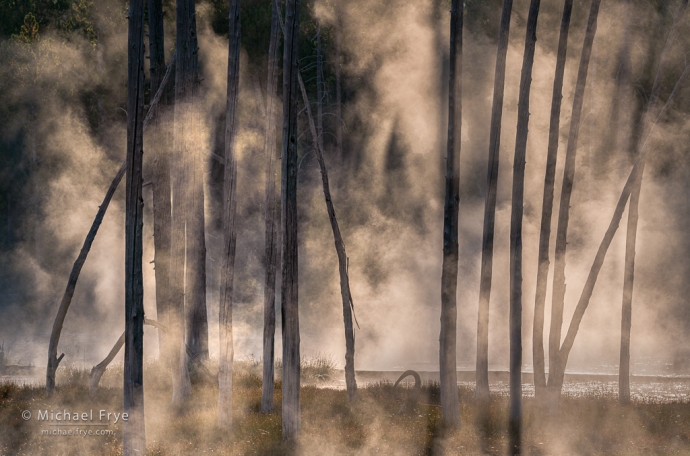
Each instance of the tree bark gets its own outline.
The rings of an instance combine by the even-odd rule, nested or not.
[[[186,317],[194,314],[193,295],[197,290],[191,280],[196,267],[194,246],[196,229],[193,195],[197,188],[195,177],[196,173],[198,146],[194,143],[198,116],[196,99],[198,88],[198,77],[195,64],[196,44],[194,19],[195,9],[193,0],[176,0],[176,50],[178,57],[176,69],[174,120],[174,140],[173,159],[171,165],[171,185],[172,201],[171,234],[170,299],[170,318],[171,338],[174,352],[171,361],[173,391],[171,404],[179,408],[184,404],[191,390],[185,350],[185,322],[189,321]],[[187,261],[185,275],[185,256]]]
[[[282,391],[282,435],[284,440],[291,440],[297,437],[301,428],[300,391],[300,345],[298,301],[297,175],[297,113],[298,80],[299,9],[299,0],[287,0],[284,49],[283,58],[283,123],[281,163],[281,216],[283,245],[281,294],[282,300],[281,314],[282,320],[283,356]]]
[[[476,371],[476,396],[483,399],[489,397],[488,366],[488,344],[489,310],[492,276],[493,247],[494,239],[495,212],[497,192],[499,157],[501,125],[504,93],[504,86],[510,22],[513,0],[504,0],[500,25],[496,63],[490,133],[487,185],[487,195],[485,204],[480,285],[480,294],[478,310]]]
[[[114,194],[126,171],[127,161],[125,158],[109,187],[86,237],[80,253],[74,263],[53,326],[49,343],[49,350],[46,374],[46,393],[51,396],[54,391],[56,371],[64,355],[57,356],[57,347],[66,316],[70,306],[81,270],[85,262],[99,228]],[[166,85],[169,77],[169,69],[151,104],[143,124],[144,132],[155,113],[157,104]],[[175,59],[175,55],[172,56],[171,66]]]
[[[630,402],[630,387],[629,383],[630,367],[630,343],[632,316],[632,306],[635,260],[635,250],[639,213],[639,202],[644,170],[644,162],[643,162],[638,180],[631,193],[626,236],[626,250],[624,272],[624,281],[622,301],[621,336],[621,344],[619,374],[619,399],[621,403],[626,404]],[[655,108],[658,101],[665,61],[666,53],[677,31],[678,26],[686,10],[688,0],[683,0],[678,11],[660,58],[659,65],[654,82],[646,115],[644,128],[646,129],[650,119],[650,115]]]
[[[142,238],[143,224],[142,171],[143,152],[144,86],[144,0],[131,0],[129,8],[128,64],[127,139],[126,217],[125,224],[125,329],[124,390],[124,413],[128,413],[129,419],[124,422],[123,439],[123,455],[145,454],[146,446],[144,410],[143,360],[143,327],[144,317],[143,294],[143,269],[142,264],[143,242]]]
[[[536,32],[540,0],[531,0],[527,23],[524,55],[521,76],[518,109],[518,118],[513,176],[511,223],[510,248],[510,401],[509,424],[509,455],[521,455],[522,407],[522,383],[521,379],[522,363],[522,231],[524,192],[524,177],[528,134],[530,93],[536,41]]]
[[[574,181],[577,147],[579,135],[582,108],[592,47],[597,27],[598,12],[601,0],[592,0],[588,22],[586,30],[575,90],[565,162],[564,176],[561,193],[555,252],[555,260],[553,284],[551,322],[549,338],[549,374],[548,386],[553,387],[552,374],[558,362],[566,285],[565,280],[565,257],[566,253],[570,203]]]
[[[229,40],[226,113],[223,202],[223,230],[224,234],[221,278],[219,327],[220,341],[218,416],[219,425],[230,428],[232,424],[232,379],[234,352],[232,318],[234,270],[235,264],[236,238],[235,216],[236,204],[236,191],[237,169],[235,147],[236,129],[236,117],[239,88],[240,60],[240,0],[229,0]]]
[[[336,115],[336,154],[339,159],[342,160],[343,142],[343,132],[342,105],[341,69],[342,62],[341,43],[341,16],[339,4],[336,5],[335,33],[336,37],[335,67]]]
[[[189,68],[184,72],[192,86],[191,94],[190,127],[187,131],[189,150],[192,154],[192,161],[189,171],[190,182],[189,215],[187,219],[185,297],[185,309],[187,313],[186,337],[187,343],[200,360],[207,360],[209,356],[208,349],[208,324],[206,298],[206,258],[204,202],[204,177],[207,161],[204,156],[203,147],[198,138],[202,129],[201,120],[202,116],[198,93],[200,82],[198,56],[198,43],[196,25],[195,0],[186,0],[189,10]]]
[[[280,15],[276,1],[270,0],[272,5],[271,26],[271,33],[269,47],[265,144],[264,144],[267,165],[265,194],[266,200],[265,211],[265,251],[266,271],[264,291],[263,369],[261,411],[265,413],[270,412],[273,407],[274,392],[275,308],[276,267],[278,259],[277,231],[276,220],[277,203],[276,188],[276,117],[278,100],[277,95],[279,47],[281,34],[279,19]]]
[[[544,345],[543,335],[545,302],[546,298],[549,266],[549,254],[555,180],[558,146],[560,131],[560,119],[564,73],[567,53],[567,44],[573,1],[565,0],[563,10],[558,47],[552,99],[547,157],[540,231],[538,265],[533,328],[533,357],[535,392],[536,397],[542,396],[546,385]]]
[[[450,34],[450,57],[448,101],[448,128],[445,189],[443,244],[443,260],[441,284],[441,323],[439,355],[441,401],[443,422],[448,426],[460,426],[460,409],[458,396],[456,354],[457,344],[457,290],[459,251],[458,240],[459,183],[462,122],[462,57],[463,5],[462,0],[453,0],[451,7]]]
[[[170,166],[168,155],[171,145],[169,139],[168,124],[156,120],[150,148],[153,159],[152,186],[153,202],[154,246],[155,255],[154,259],[156,290],[156,308],[157,318],[165,324],[169,325],[169,299],[170,235],[171,199],[170,184]],[[166,73],[164,35],[164,28],[162,0],[148,0],[148,17],[150,72],[150,90],[152,94],[156,94],[161,86]],[[164,365],[168,366],[171,353],[167,333],[158,332],[159,340],[159,353]],[[171,102],[169,95],[170,91],[166,89],[162,104],[167,106]]]

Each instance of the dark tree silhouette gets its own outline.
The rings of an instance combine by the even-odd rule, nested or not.
[[[524,53],[519,93],[517,130],[514,160],[510,241],[510,401],[509,424],[509,455],[521,455],[522,405],[522,238],[522,228],[524,197],[524,179],[529,119],[529,104],[536,39],[536,32],[540,0],[531,0],[527,23]]]
[[[233,286],[235,267],[236,237],[235,215],[236,209],[236,191],[237,169],[235,147],[236,129],[236,121],[239,87],[240,57],[240,0],[230,0],[229,25],[229,39],[226,112],[223,199],[223,249],[220,296],[219,324],[220,344],[219,375],[218,418],[219,425],[227,427],[232,426],[232,378],[234,353],[232,319]]]
[[[549,253],[557,156],[560,131],[560,120],[564,72],[566,60],[568,35],[573,4],[573,0],[565,0],[563,10],[558,47],[552,99],[545,177],[539,245],[537,280],[536,285],[533,331],[533,357],[535,392],[536,397],[542,396],[546,384],[543,328],[549,266]]]
[[[125,343],[124,366],[124,413],[128,413],[129,419],[123,423],[123,455],[145,454],[146,449],[144,406],[143,363],[143,327],[144,321],[142,256],[143,252],[143,216],[142,177],[144,113],[144,0],[131,0],[129,7],[128,60],[127,135],[127,151],[125,241]]]
[[[289,440],[296,438],[301,428],[300,391],[300,342],[298,304],[297,194],[297,119],[298,83],[299,6],[299,0],[287,0],[283,61],[283,123],[281,165],[281,211],[283,247],[282,252],[282,281],[281,285],[282,313],[283,362],[282,383],[282,434],[284,439]]]
[[[276,267],[278,259],[278,251],[276,217],[277,209],[276,182],[276,119],[278,100],[277,93],[279,64],[279,46],[282,33],[280,27],[280,13],[277,2],[273,0],[268,0],[272,3],[271,14],[271,29],[268,62],[266,124],[264,148],[267,162],[265,197],[265,251],[266,271],[264,291],[263,365],[261,411],[268,412],[273,409],[274,383],[275,294],[276,280]]]
[[[462,121],[462,56],[463,4],[462,0],[453,0],[451,7],[450,34],[450,61],[448,103],[448,129],[445,186],[444,222],[443,235],[443,260],[441,284],[441,324],[439,356],[441,400],[443,422],[450,426],[460,425],[460,412],[457,383],[456,347],[457,331],[457,289],[459,253],[458,236],[459,185]]]
[[[489,394],[488,367],[488,344],[489,310],[492,276],[495,212],[497,192],[500,140],[506,66],[506,62],[511,14],[513,0],[504,0],[500,25],[496,63],[490,133],[487,185],[487,194],[485,203],[480,284],[480,292],[478,312],[476,369],[476,396],[480,398],[488,398]]]

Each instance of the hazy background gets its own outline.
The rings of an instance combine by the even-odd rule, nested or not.
[[[333,200],[350,261],[350,280],[356,315],[356,368],[361,369],[437,369],[442,248],[443,176],[446,143],[449,1],[329,1],[303,2],[299,61],[311,100],[316,102],[316,24],[321,23],[327,96],[324,139]],[[61,1],[36,12],[38,36],[26,26],[26,11],[3,16],[0,62],[0,338],[14,363],[45,365],[50,330],[72,266],[110,181],[124,158],[126,134],[126,2]],[[565,330],[634,158],[617,145],[618,117],[617,94],[625,8],[630,8],[635,120],[644,110],[672,17],[680,2],[604,0],[601,7],[583,111],[568,240]],[[690,217],[688,152],[690,88],[682,88],[672,108],[653,132],[641,198],[633,308],[632,362],[660,362],[657,371],[685,354],[690,328],[687,227]],[[261,356],[264,267],[264,119],[270,2],[243,1],[238,188],[239,232],[234,316],[237,356]],[[481,246],[493,80],[501,1],[471,0],[465,8],[458,311],[458,367],[474,369]],[[329,354],[342,366],[345,348],[336,256],[321,187],[321,180],[304,111],[300,115],[300,167],[298,176],[301,354]],[[59,345],[67,363],[99,363],[124,329],[124,188],[122,184],[109,208],[80,277]],[[523,282],[523,357],[526,369],[531,368],[532,317],[549,116],[562,1],[544,0],[540,12],[532,88],[525,183]],[[208,305],[211,355],[217,354],[222,167],[209,156],[222,152],[227,62],[227,4],[217,0],[197,4],[204,111],[208,130],[206,182]],[[528,0],[515,0],[512,17],[501,143],[488,360],[492,369],[508,369],[508,255],[511,185],[518,91]],[[608,255],[570,357],[569,369],[591,370],[618,363],[626,213]],[[565,76],[554,215],[557,209],[576,75],[590,2],[575,0]],[[145,314],[156,317],[150,185],[145,188]],[[690,28],[685,20],[671,50],[660,98],[665,101],[684,67]],[[339,7],[342,29],[343,119],[335,118],[335,12]],[[174,48],[174,3],[165,0],[167,61]],[[146,327],[145,359],[158,356],[156,330]],[[340,156],[335,149],[335,128],[343,124],[344,147]],[[545,337],[548,329],[551,290],[548,286]],[[552,220],[552,263],[556,225]],[[645,372],[633,363],[632,374]]]

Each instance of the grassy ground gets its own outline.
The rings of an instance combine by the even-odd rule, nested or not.
[[[474,400],[472,391],[461,388],[462,427],[453,433],[441,427],[438,385],[426,384],[416,408],[400,415],[398,411],[410,391],[385,382],[359,389],[358,402],[350,409],[344,391],[320,388],[316,385],[304,386],[301,391],[303,436],[291,447],[281,441],[280,382],[276,387],[275,410],[268,414],[260,413],[261,380],[258,371],[260,363],[250,360],[238,363],[234,384],[233,430],[222,429],[215,425],[217,389],[198,376],[188,408],[182,411],[169,409],[170,380],[158,364],[147,365],[145,373],[147,387],[145,400],[148,455],[204,454],[301,455],[379,454],[385,455],[476,454],[505,454],[507,435],[507,398],[492,397],[486,411]],[[645,455],[690,454],[690,404],[637,404],[621,408],[613,398],[592,397],[563,399],[559,413],[553,413],[540,409],[531,398],[524,401],[524,454],[539,455]],[[0,454],[91,454],[120,455],[122,432],[121,423],[109,426],[115,434],[107,436],[45,436],[40,432],[49,426],[35,419],[38,410],[81,412],[105,410],[115,412],[122,411],[121,368],[116,366],[103,376],[103,386],[96,397],[89,398],[87,388],[88,371],[63,369],[58,375],[58,392],[51,398],[46,397],[42,387],[0,385]],[[333,366],[313,361],[305,364],[305,380],[312,381],[331,375]],[[32,411],[33,418],[25,422],[21,415],[24,410]]]

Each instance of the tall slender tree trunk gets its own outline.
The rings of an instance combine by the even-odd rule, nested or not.
[[[142,181],[144,101],[144,0],[131,0],[129,8],[129,24],[128,47],[127,156],[125,245],[125,350],[124,373],[124,412],[129,414],[129,419],[124,422],[123,441],[123,454],[127,456],[138,454],[143,455],[146,449],[144,406],[143,363],[143,327],[144,321],[142,252],[143,254],[143,210]]]
[[[549,266],[549,254],[555,180],[558,146],[560,131],[560,119],[564,73],[567,51],[567,44],[573,1],[565,0],[563,10],[558,47],[552,99],[548,146],[540,230],[538,265],[533,328],[533,357],[535,392],[536,397],[542,396],[546,385],[544,345],[543,335],[545,302],[546,298]]]
[[[566,284],[565,283],[565,257],[566,253],[570,203],[574,181],[577,149],[582,109],[589,65],[593,43],[597,27],[598,12],[601,0],[592,0],[588,22],[586,30],[575,90],[565,162],[564,176],[561,193],[556,241],[554,274],[552,296],[552,303],[551,322],[549,338],[549,374],[548,386],[555,388],[560,392],[560,387],[552,381],[552,375],[558,362],[561,339],[561,332]]]
[[[218,420],[221,426],[230,427],[232,423],[232,378],[234,353],[232,319],[234,269],[236,245],[236,228],[235,224],[237,168],[235,148],[236,128],[236,117],[239,88],[240,60],[240,0],[230,0],[229,11],[229,41],[227,89],[224,168],[223,209],[223,229],[224,235],[220,298],[220,342]]]
[[[277,229],[276,222],[277,201],[276,192],[276,117],[278,100],[277,96],[279,47],[281,34],[280,25],[280,12],[276,1],[270,0],[272,5],[271,28],[269,51],[267,86],[267,100],[265,142],[264,146],[267,162],[265,195],[266,199],[265,211],[265,251],[266,271],[264,291],[264,321],[263,344],[263,371],[261,411],[265,413],[273,409],[274,387],[275,312],[276,265],[278,260]]]
[[[623,42],[620,56],[618,100],[618,121],[617,144],[619,160],[625,162],[624,158],[628,157],[630,151],[632,126],[632,103],[631,64],[630,51],[631,5],[626,1],[624,5],[624,27]],[[621,326],[621,341],[619,371],[619,403],[624,404],[630,403],[630,386],[629,382],[630,366],[630,336],[632,308],[632,286],[630,290],[629,300],[626,294],[629,278],[626,273],[624,280]],[[626,257],[628,257],[628,240],[634,234],[630,232],[629,224],[626,239]],[[629,220],[632,215],[632,201],[629,212]],[[632,246],[634,256],[634,242]]]
[[[190,17],[185,16],[183,28],[189,47],[189,65],[185,70],[186,81],[191,85],[190,97],[189,124],[185,125],[187,138],[188,152],[191,156],[188,162],[189,169],[189,210],[186,229],[186,267],[185,290],[186,330],[187,344],[200,360],[208,360],[208,325],[206,299],[206,258],[204,204],[204,176],[207,162],[200,139],[202,127],[201,122],[202,116],[198,92],[200,84],[198,56],[198,40],[197,36],[195,4],[194,0],[178,0],[178,4],[184,1]]]
[[[298,300],[297,175],[297,117],[298,83],[299,8],[299,0],[287,0],[283,62],[283,123],[281,165],[281,213],[283,247],[282,261],[281,305],[283,349],[282,396],[282,439],[289,440],[296,438],[300,432],[301,426],[300,391],[300,344]]]
[[[626,404],[630,402],[630,386],[629,382],[630,370],[630,341],[631,333],[633,288],[634,284],[635,250],[639,213],[639,202],[644,171],[645,161],[643,161],[637,182],[631,192],[626,235],[626,250],[624,272],[624,281],[622,303],[620,363],[619,368],[619,399],[621,403]],[[688,0],[683,0],[677,13],[663,51],[660,57],[659,64],[650,96],[650,101],[644,118],[643,129],[647,130],[658,101],[666,54],[677,32],[677,28],[687,8]]]
[[[497,192],[500,140],[506,66],[506,62],[511,14],[513,0],[504,0],[500,25],[498,42],[490,132],[487,186],[487,193],[485,205],[480,284],[480,292],[478,312],[476,371],[476,389],[475,393],[478,398],[489,398],[488,366],[489,306],[491,289],[495,215]]]
[[[524,189],[524,177],[528,134],[530,93],[536,41],[536,32],[540,0],[531,0],[527,23],[525,46],[521,76],[518,109],[518,118],[513,176],[511,223],[510,248],[510,401],[509,424],[509,455],[521,455],[522,406],[522,232]]]
[[[440,380],[442,415],[445,424],[451,426],[460,425],[460,411],[458,394],[456,357],[457,341],[457,290],[459,251],[458,242],[459,185],[462,121],[462,52],[463,6],[462,0],[453,0],[451,7],[450,34],[450,56],[448,106],[448,128],[445,189],[443,244],[443,260],[441,286],[441,325],[439,354]]]
[[[320,25],[317,25],[317,60],[316,64],[317,92],[317,123],[316,127],[318,139],[318,146],[321,151],[323,151],[323,104],[326,92],[325,91],[325,84],[323,74],[323,66],[322,43],[321,30]]]
[[[171,259],[170,276],[171,322],[170,326],[174,355],[171,360],[173,385],[172,404],[176,406],[183,405],[190,393],[191,387],[186,359],[185,340],[185,310],[192,307],[191,296],[195,290],[189,280],[190,273],[185,276],[185,258],[187,257],[187,269],[192,270],[196,264],[191,253],[192,247],[185,244],[192,244],[194,210],[192,202],[192,195],[196,188],[194,178],[195,173],[197,145],[195,139],[197,113],[195,113],[198,84],[194,61],[196,50],[196,40],[193,36],[195,11],[194,0],[176,0],[176,51],[178,56],[176,70],[174,119],[174,156],[171,168],[172,214],[171,223]]]
[[[170,197],[170,166],[168,154],[172,144],[169,140],[169,123],[160,122],[158,115],[155,125],[150,149],[154,158],[152,174],[154,241],[155,256],[156,302],[157,319],[165,325],[169,325],[169,300],[170,236],[171,208]],[[148,0],[148,16],[150,71],[150,93],[155,94],[161,86],[166,72],[162,0]],[[167,333],[158,331],[160,357],[167,366],[171,355]],[[166,106],[170,104],[169,90],[167,90],[161,103]]]

